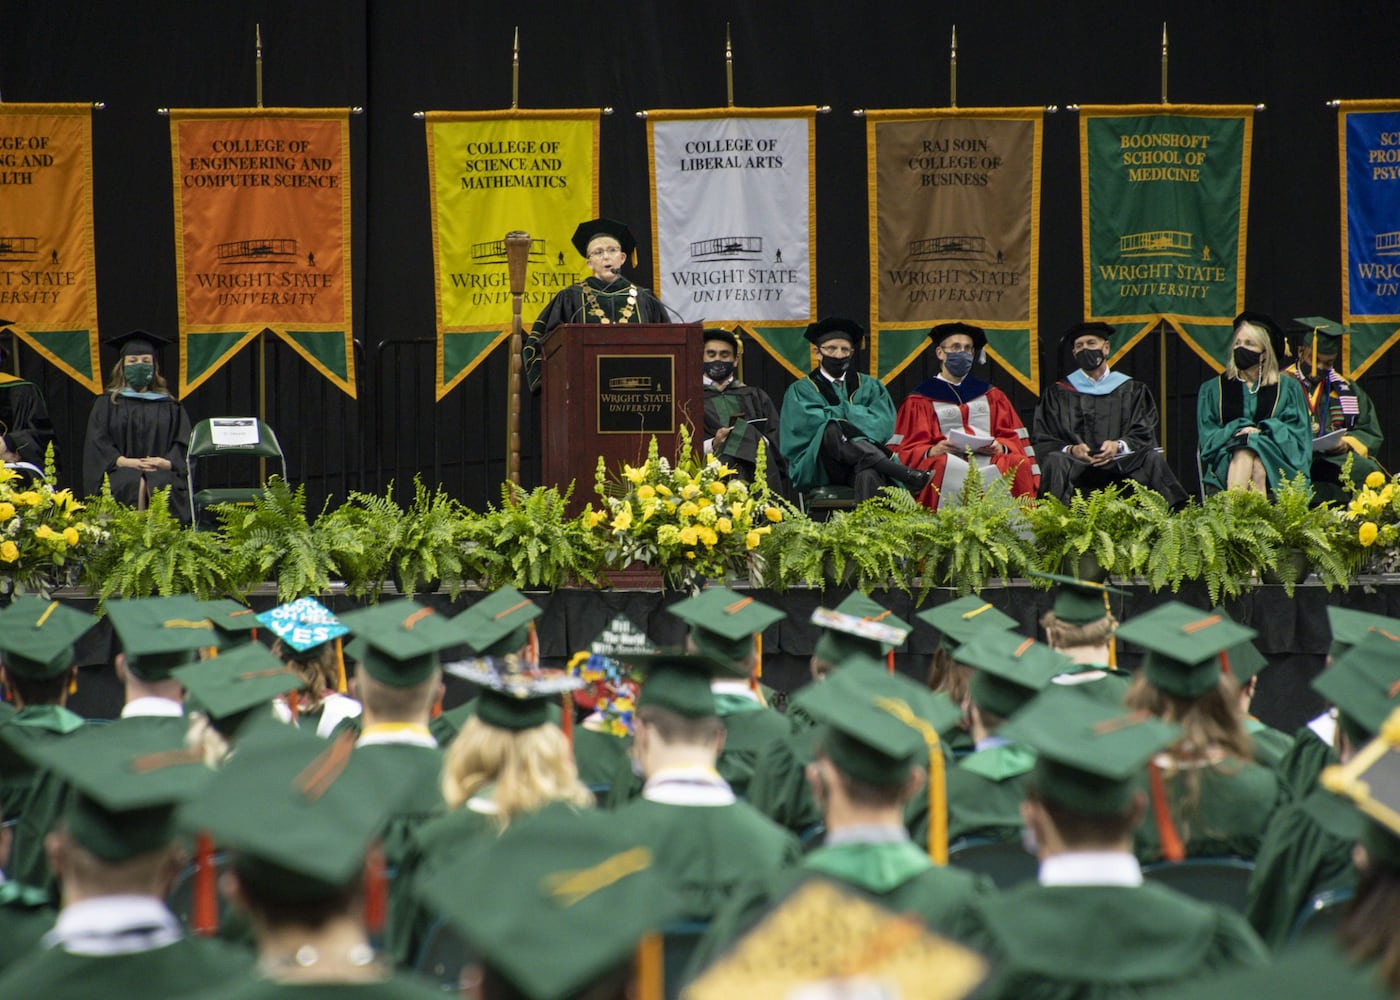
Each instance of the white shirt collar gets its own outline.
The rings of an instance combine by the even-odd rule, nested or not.
[[[818,369],[822,376],[834,384],[844,384],[844,375],[840,378],[835,378],[828,373],[824,367],[819,366]],[[851,370],[848,367],[847,371]]]
[[[711,689],[714,694],[746,698],[757,703],[762,703],[754,691],[749,681],[733,679],[720,679],[711,681]]]
[[[731,788],[718,773],[711,768],[692,766],[667,768],[659,771],[646,781],[642,794],[643,799],[664,804],[705,807],[733,805],[737,800]]]
[[[1133,887],[1143,885],[1141,868],[1136,858],[1130,853],[1110,851],[1083,851],[1064,853],[1045,858],[1039,865],[1039,883],[1044,886],[1114,886]]]
[[[705,386],[713,386],[718,390],[723,391],[735,381],[737,376],[732,375],[729,379],[723,382],[718,382],[712,379],[708,376],[702,376],[702,381]]]
[[[404,745],[424,747],[436,749],[438,744],[427,727],[372,726],[364,731],[355,744],[358,747],[381,745]]]
[[[159,899],[139,895],[114,895],[80,901],[64,907],[51,930],[43,939],[45,947],[59,947],[72,954],[101,957],[146,952],[178,942],[183,936],[179,921]]]
[[[153,696],[143,696],[132,700],[124,705],[121,714],[121,718],[142,717],[180,717],[184,715],[183,705],[171,699]]]

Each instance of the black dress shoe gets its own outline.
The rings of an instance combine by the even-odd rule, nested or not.
[[[922,492],[931,482],[934,474],[932,470],[924,470],[910,469],[905,480],[905,484],[910,491],[916,495]]]

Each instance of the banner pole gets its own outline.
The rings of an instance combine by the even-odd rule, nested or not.
[[[734,107],[733,60],[733,56],[731,39],[730,24],[726,22],[725,56],[727,107]]]
[[[255,26],[255,91],[256,107],[260,108],[264,107],[263,98],[263,57],[260,27],[258,22]]]
[[[266,387],[267,380],[266,359],[266,329],[258,333],[258,380],[259,384],[258,401],[258,419],[265,424],[267,420]],[[267,480],[267,459],[263,456],[259,456],[259,480],[265,487]]]
[[[1168,46],[1167,25],[1164,20],[1162,30],[1161,57],[1161,104],[1168,104]]]
[[[522,310],[531,241],[529,233],[517,230],[506,233],[505,240],[512,305],[512,328],[509,357],[507,432],[507,478],[517,492],[520,486],[520,424],[523,388],[522,368],[523,330]]]
[[[519,28],[517,24],[514,33],[512,64],[512,89],[511,110],[518,109],[520,55],[519,44]]]
[[[949,70],[950,78],[950,98],[949,105],[952,109],[957,107],[957,46],[956,27],[955,23],[952,27]]]
[[[1159,337],[1159,381],[1160,385],[1159,412],[1159,429],[1160,445],[1165,455],[1167,445],[1167,411],[1168,407],[1167,392],[1168,377],[1167,372],[1167,339],[1170,326],[1164,319],[1159,319],[1158,329]]]

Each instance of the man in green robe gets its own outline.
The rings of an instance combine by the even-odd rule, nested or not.
[[[124,688],[125,702],[119,718],[111,724],[115,729],[161,730],[182,736],[186,727],[182,685],[171,677],[172,670],[197,661],[201,650],[218,647],[221,642],[211,620],[201,612],[195,599],[186,595],[107,601],[104,607],[121,648],[114,666]]]
[[[1236,914],[1145,881],[1132,849],[1132,831],[1144,816],[1146,803],[1134,780],[1151,757],[1178,739],[1177,728],[1152,718],[1115,709],[1070,688],[1052,687],[1002,729],[1002,735],[1033,748],[1038,755],[1023,807],[1023,817],[1040,859],[1039,880],[975,901],[954,925],[952,936],[986,955],[997,971],[980,996],[992,998],[1076,998],[1132,995],[1179,984],[1241,965],[1263,965],[1268,953],[1244,920]]]
[[[19,884],[48,892],[54,885],[44,853],[42,840],[62,812],[70,794],[61,777],[35,768],[24,750],[28,744],[63,739],[83,729],[85,720],[65,708],[70,689],[76,685],[77,669],[74,663],[74,644],[97,623],[93,617],[33,595],[23,595],[0,613],[0,679],[19,711],[0,721],[0,811],[12,826],[13,842],[8,852],[7,874]]]
[[[1361,487],[1370,472],[1385,472],[1376,458],[1385,437],[1373,401],[1355,380],[1346,379],[1338,369],[1343,339],[1351,332],[1339,323],[1320,317],[1305,317],[1296,320],[1302,331],[1294,347],[1295,360],[1281,373],[1297,380],[1305,392],[1314,442],[1321,438],[1326,443],[1315,443],[1310,470],[1315,502],[1329,500],[1344,505],[1350,492]],[[1343,483],[1343,469],[1350,458],[1349,483]]]
[[[163,900],[181,864],[175,843],[174,814],[177,804],[195,794],[213,776],[200,755],[158,729],[92,727],[67,739],[30,744],[29,752],[37,765],[53,770],[75,789],[60,825],[45,844],[62,889],[63,906],[52,932],[44,937],[42,948],[0,975],[0,997],[42,997],[46,1000],[89,1000],[93,997],[182,997],[246,972],[252,957],[217,941],[187,937]],[[262,819],[239,802],[229,804],[252,818]]]
[[[917,495],[932,481],[932,471],[910,469],[896,460],[886,444],[894,432],[896,411],[891,398],[881,380],[855,370],[854,356],[865,344],[865,330],[852,320],[833,317],[809,324],[805,336],[819,351],[820,363],[808,376],[793,383],[786,391],[781,408],[780,430],[782,451],[795,490],[802,493],[822,485],[850,485],[858,502],[872,496],[888,484],[904,485]]]
[[[1335,796],[1318,787],[1279,808],[1270,821],[1256,857],[1247,895],[1246,916],[1268,945],[1277,950],[1284,946],[1304,904],[1313,896],[1325,890],[1355,885],[1350,851],[1358,836],[1353,811]],[[1395,655],[1394,640],[1375,632],[1358,642],[1314,680],[1313,687],[1337,708],[1338,760],[1343,765],[1353,758],[1355,751],[1375,737],[1390,713],[1400,706],[1400,658]]]
[[[926,689],[899,674],[891,675],[875,662],[845,665],[826,682],[809,686],[799,696],[806,711],[820,722],[816,753],[806,772],[822,809],[825,832],[823,844],[806,855],[795,869],[765,874],[737,891],[711,924],[691,966],[696,973],[802,882],[814,878],[831,879],[893,911],[918,916],[930,929],[946,931],[956,914],[978,894],[990,891],[990,883],[962,870],[935,865],[922,845],[912,842],[904,824],[905,807],[925,783],[931,753],[942,763],[937,731],[950,725],[958,710],[949,704],[936,705]]]
[[[801,853],[797,839],[738,798],[714,767],[725,736],[709,681],[723,668],[705,656],[658,653],[625,661],[645,671],[634,722],[634,749],[647,780],[641,797],[610,814],[617,828],[652,852],[662,870],[674,880],[686,897],[686,914],[693,920],[709,920],[740,884],[754,877],[794,864]]]

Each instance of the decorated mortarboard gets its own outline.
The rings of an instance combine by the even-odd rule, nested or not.
[[[627,225],[621,222],[604,218],[597,218],[580,223],[576,228],[571,241],[580,255],[587,257],[589,242],[600,236],[611,237],[618,242],[623,253],[630,257],[636,247],[636,241]]]
[[[1109,612],[1107,595],[1126,596],[1128,592],[1101,582],[1082,580],[1068,575],[1029,571],[1026,576],[1052,581],[1058,584],[1053,601],[1052,610],[1057,619],[1064,622],[1081,625],[1100,620]]]
[[[960,646],[987,630],[1003,630],[1017,628],[1017,622],[1008,615],[1002,612],[976,594],[972,594],[917,613],[916,617],[940,633],[945,647],[955,654]]]
[[[1295,318],[1294,322],[1299,325],[1299,334],[1296,342],[1300,345],[1315,340],[1318,352],[1325,354],[1336,354],[1340,352],[1343,339],[1350,334],[1350,330],[1341,323],[1319,316]]]
[[[256,611],[231,598],[196,601],[196,606],[202,614],[210,620],[214,626],[225,638],[225,646],[234,643],[243,643],[251,640],[252,634],[260,625]]]
[[[347,634],[350,630],[327,608],[314,598],[304,597],[256,615],[257,622],[266,628],[286,646],[298,652],[305,652]]]
[[[95,618],[54,601],[44,599],[35,595],[21,595],[0,613],[0,659],[11,676],[39,680],[56,677],[72,665],[74,658],[73,645],[98,622]]]
[[[808,325],[803,336],[815,346],[819,346],[828,340],[836,338],[846,339],[851,343],[853,350],[860,350],[865,343],[866,333],[865,329],[853,320],[839,317],[827,317]]]
[[[576,811],[558,803],[510,825],[498,838],[484,838],[472,849],[456,854],[430,879],[419,880],[418,892],[430,909],[440,914],[461,933],[472,950],[519,993],[534,1000],[553,1000],[581,994],[588,987],[626,964],[644,938],[686,913],[686,904],[650,848],[643,846],[602,815]]]
[[[408,687],[428,681],[440,666],[439,651],[465,643],[465,630],[458,619],[450,619],[410,599],[406,598],[343,614],[340,621],[353,632],[355,637],[345,650],[375,680],[393,687]]]
[[[581,678],[564,670],[543,668],[517,669],[511,663],[495,660],[479,660],[459,665],[453,669],[453,674],[480,685],[482,690],[474,713],[481,721],[500,728],[515,731],[533,728],[553,721],[557,714],[549,711],[562,693],[578,690],[585,686]]]
[[[824,630],[812,653],[816,658],[838,666],[857,655],[879,659],[903,643],[913,627],[858,590],[846,597],[835,609],[816,608],[809,622],[821,626]]]
[[[1042,798],[1074,811],[1092,815],[1121,815],[1130,808],[1138,776],[1153,756],[1171,746],[1180,736],[1179,728],[1142,712],[1129,713],[1070,687],[1052,686],[1000,728],[997,735],[1036,750],[1038,760],[1031,781]]]
[[[987,630],[958,648],[958,662],[976,668],[969,684],[969,695],[980,710],[992,713],[1004,720],[1028,704],[1056,676],[1076,669],[1072,659],[1046,645],[1008,630]]]
[[[1390,636],[1373,633],[1361,639],[1313,680],[1311,687],[1338,708],[1339,723],[1355,744],[1373,738],[1392,711],[1400,706],[1400,648]]]
[[[518,652],[528,640],[530,622],[544,613],[540,607],[512,586],[506,586],[497,590],[454,618],[454,622],[462,627],[467,645],[481,657],[503,657],[507,654]]]
[[[407,793],[394,762],[373,754],[353,754],[354,736],[347,733],[329,741],[290,726],[263,728],[258,739],[243,743],[198,795],[182,808],[179,821],[186,830],[207,832],[217,844],[234,852],[232,866],[239,878],[254,884],[267,897],[288,902],[316,900],[334,895],[352,884],[362,869],[368,847]]]
[[[792,702],[825,727],[818,738],[821,751],[841,770],[859,781],[878,786],[898,785],[907,780],[912,767],[938,752],[939,733],[956,726],[962,712],[949,702],[934,699],[926,688],[900,674],[892,674],[873,663],[846,665],[823,682],[805,685]]]
[[[987,339],[985,330],[979,326],[959,321],[938,324],[931,328],[928,335],[934,348],[940,346],[948,337],[961,334],[970,337],[973,342],[973,354],[980,354],[984,351]]]
[[[167,679],[172,670],[196,660],[198,649],[220,646],[220,638],[209,618],[201,612],[195,599],[188,596],[170,596],[107,601],[104,608],[125,654],[127,669],[139,679],[150,682]]]
[[[1279,367],[1283,367],[1284,358],[1287,354],[1287,338],[1282,328],[1274,318],[1262,312],[1246,310],[1235,317],[1232,326],[1236,331],[1243,323],[1248,323],[1265,331],[1270,346]]]
[[[717,675],[728,673],[728,668],[710,657],[697,654],[659,652],[653,654],[633,655],[624,659],[624,665],[634,668],[642,674],[641,688],[637,700],[638,709],[654,706],[665,709],[687,718],[702,718],[716,716],[716,706],[710,681]]]
[[[225,719],[269,703],[276,697],[304,687],[305,680],[295,668],[285,665],[260,644],[249,643],[210,659],[180,667],[171,672],[171,677],[182,684],[193,706],[215,720]]]
[[[175,837],[174,807],[204,787],[213,775],[200,752],[183,746],[183,729],[132,727],[88,727],[60,740],[26,741],[21,751],[36,765],[61,777],[74,791],[65,815],[66,831],[78,844],[106,862],[117,863],[165,846]]]
[[[1221,611],[1204,611],[1172,600],[1119,626],[1117,637],[1145,648],[1147,652],[1142,662],[1143,675],[1156,688],[1174,696],[1189,699],[1199,698],[1216,687],[1224,668],[1228,666],[1228,650],[1255,638],[1257,631],[1233,621]]]
[[[668,611],[690,625],[690,636],[697,651],[725,664],[731,673],[747,677],[748,671],[738,666],[755,651],[754,637],[768,627],[786,618],[785,613],[750,596],[746,596],[724,587],[710,587],[695,596],[671,606]]]
[[[813,999],[918,997],[923,1000],[957,1000],[970,995],[989,973],[988,963],[975,952],[929,931],[915,916],[892,912],[865,896],[840,888],[838,883],[827,879],[806,879],[686,987],[687,1000],[728,1000],[735,997],[776,997]]]
[[[138,354],[159,354],[161,348],[171,343],[169,338],[142,329],[137,329],[107,338],[104,342],[109,346],[115,348],[122,357]]]
[[[1360,839],[1371,861],[1393,871],[1400,871],[1400,711],[1393,707],[1377,726],[1375,739],[1360,748],[1346,764],[1329,766],[1320,775],[1320,784],[1329,791],[1350,798],[1366,817]]]
[[[1372,633],[1378,633],[1400,643],[1400,619],[1358,610],[1328,605],[1326,610],[1332,636],[1329,655],[1337,659],[1352,646],[1360,642]]]

